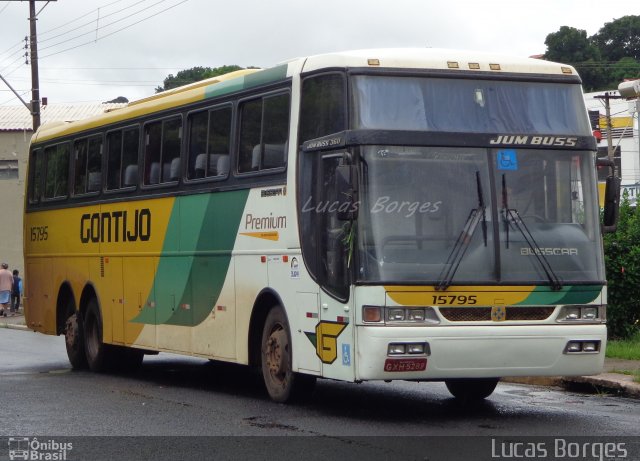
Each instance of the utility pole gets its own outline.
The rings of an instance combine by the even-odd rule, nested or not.
[[[607,92],[603,95],[595,96],[594,99],[603,99],[605,102],[605,114],[607,126],[606,128],[607,138],[607,153],[609,161],[614,161],[614,153],[612,135],[612,125],[611,120],[610,99],[621,99],[622,97],[618,95],[613,95],[609,92]]]
[[[41,124],[40,103],[39,76],[37,46],[36,16],[35,5],[35,0],[29,0],[30,11],[30,15],[29,19],[30,23],[30,40],[31,62],[32,92],[31,109],[33,124],[33,131],[35,132]]]
[[[640,136],[640,79],[636,80],[626,81],[619,84],[618,89],[621,98],[628,100],[635,100],[636,106],[636,116],[638,119],[637,125],[638,127],[637,131]],[[639,157],[639,167],[640,165],[640,139],[638,139],[639,151],[638,153]]]

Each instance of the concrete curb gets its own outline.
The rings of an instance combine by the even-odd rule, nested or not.
[[[640,399],[640,383],[634,382],[633,376],[615,373],[603,373],[595,376],[585,376],[566,378],[562,378],[563,385],[569,389],[584,390],[599,393],[611,393],[632,398]]]
[[[0,323],[0,328],[12,329],[19,330],[30,330],[28,326],[26,325],[20,324],[16,324]]]
[[[616,373],[603,373],[593,376],[557,377],[507,377],[502,379],[502,382],[550,387],[561,387],[573,391],[600,394],[613,394],[631,398],[640,399],[640,383],[634,382],[633,376]]]

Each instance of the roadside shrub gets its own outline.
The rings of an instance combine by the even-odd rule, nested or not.
[[[629,338],[638,332],[640,328],[640,210],[636,207],[631,207],[625,190],[622,199],[620,209],[620,217],[616,233],[604,234],[604,244],[606,275],[608,282],[608,297],[607,320],[608,334],[610,338]]]

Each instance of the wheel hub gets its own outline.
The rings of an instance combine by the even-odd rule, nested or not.
[[[73,347],[75,346],[77,339],[78,324],[77,319],[75,314],[67,319],[65,327],[65,340],[68,346]]]
[[[286,333],[282,329],[272,332],[267,342],[267,352],[266,356],[267,360],[267,364],[270,371],[274,376],[281,376],[285,374],[287,365],[286,363],[287,357],[286,351],[287,343]]]

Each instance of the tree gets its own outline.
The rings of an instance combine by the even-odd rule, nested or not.
[[[562,26],[558,32],[548,34],[545,40],[545,44],[548,51],[544,54],[544,58],[551,61],[555,61],[563,63],[578,63],[592,60],[597,61],[601,60],[597,46],[596,48],[587,37],[586,31],[567,26]]]
[[[192,68],[179,71],[176,75],[170,74],[164,79],[163,85],[156,88],[156,93],[192,83],[216,76],[243,69],[242,67],[235,65],[227,65],[216,68],[204,67],[197,66]]]
[[[586,91],[594,91],[603,87],[607,80],[604,70],[600,62],[600,53],[598,49],[587,36],[586,31],[567,26],[562,26],[559,31],[548,35],[545,40],[547,47],[547,51],[544,55],[544,59],[573,65],[579,73],[583,81],[583,85]]]
[[[600,29],[598,33],[591,37],[592,42],[600,49],[603,61],[616,62],[625,57],[629,57],[640,62],[640,16],[625,16],[607,23]]]
[[[617,88],[620,82],[624,81],[626,79],[635,79],[640,78],[640,62],[630,57],[624,57],[610,67],[607,73],[608,77],[608,81],[605,88]]]

